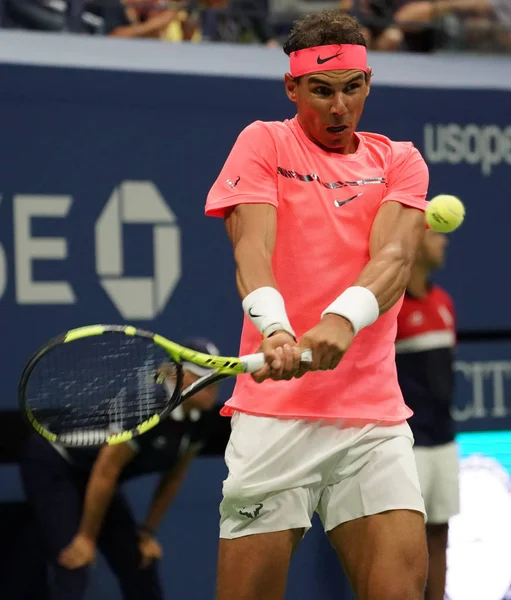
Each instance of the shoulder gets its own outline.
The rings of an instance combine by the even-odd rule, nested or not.
[[[394,141],[386,136],[379,134],[367,132],[359,132],[358,134],[363,140],[367,151],[380,159],[388,168],[392,169],[398,165],[402,165],[410,162],[418,162],[426,168],[426,163],[418,149],[409,141]]]
[[[254,147],[254,151],[260,148],[259,144],[274,145],[282,140],[285,140],[292,136],[290,121],[264,121],[258,120],[251,123],[240,132],[238,139],[252,143],[257,142],[258,146]]]

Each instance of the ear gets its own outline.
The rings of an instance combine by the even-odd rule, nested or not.
[[[372,68],[370,67],[369,66],[367,71],[366,78],[366,99],[369,95],[370,93],[372,74]]]
[[[298,85],[295,79],[291,75],[290,73],[286,73],[284,77],[286,93],[288,97],[292,102],[296,103],[296,94]]]

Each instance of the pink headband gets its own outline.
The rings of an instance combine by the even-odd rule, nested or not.
[[[332,70],[361,70],[367,73],[367,48],[361,45],[344,44],[342,45],[329,45],[313,47],[296,51],[290,54],[290,72],[293,77],[299,77],[311,73]]]

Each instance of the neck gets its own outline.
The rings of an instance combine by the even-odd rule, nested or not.
[[[312,136],[302,124],[301,120],[299,114],[297,118],[300,127],[306,136],[316,145],[323,150],[327,152],[340,154],[345,155],[357,152],[359,141],[355,135],[352,135],[348,143],[343,146],[336,148],[327,147],[322,144]]]
[[[419,298],[425,296],[428,292],[428,284],[431,272],[431,270],[422,265],[416,264],[412,269],[410,278],[407,287],[408,292],[413,296]]]

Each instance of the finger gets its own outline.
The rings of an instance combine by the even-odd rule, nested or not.
[[[69,570],[74,570],[76,567],[76,561],[71,558],[67,558],[63,560],[60,563],[63,567]]]
[[[340,356],[334,356],[332,360],[330,365],[329,370],[334,370],[338,366],[341,361],[342,357],[342,355]]]
[[[282,354],[282,350],[281,346],[276,348],[271,348],[264,350],[265,362],[273,369],[278,370],[281,366]]]
[[[327,348],[321,354],[319,370],[326,371],[331,369],[331,364],[335,363],[336,355],[335,351]]]
[[[62,566],[67,569],[70,569],[71,560],[68,552],[64,551],[59,555],[58,559],[58,563]]]
[[[284,364],[284,351],[282,347],[275,349],[276,358],[270,365],[270,377],[273,379],[280,379],[282,375]]]
[[[256,372],[251,375],[254,380],[258,383],[261,383],[270,377],[270,368],[268,364],[265,364],[260,370]]]
[[[283,357],[282,376],[281,374],[282,379],[288,380],[292,378],[297,369],[295,365],[295,354],[292,347],[287,343],[283,348]]]
[[[306,373],[308,373],[310,369],[309,368],[310,363],[301,363],[297,371],[294,376],[295,378],[299,378],[303,377]]]
[[[332,370],[336,368],[339,364],[343,357],[344,354],[345,353],[338,348],[334,347],[330,351],[325,353],[324,363],[322,363],[322,368],[324,365],[325,369],[323,370]]]

